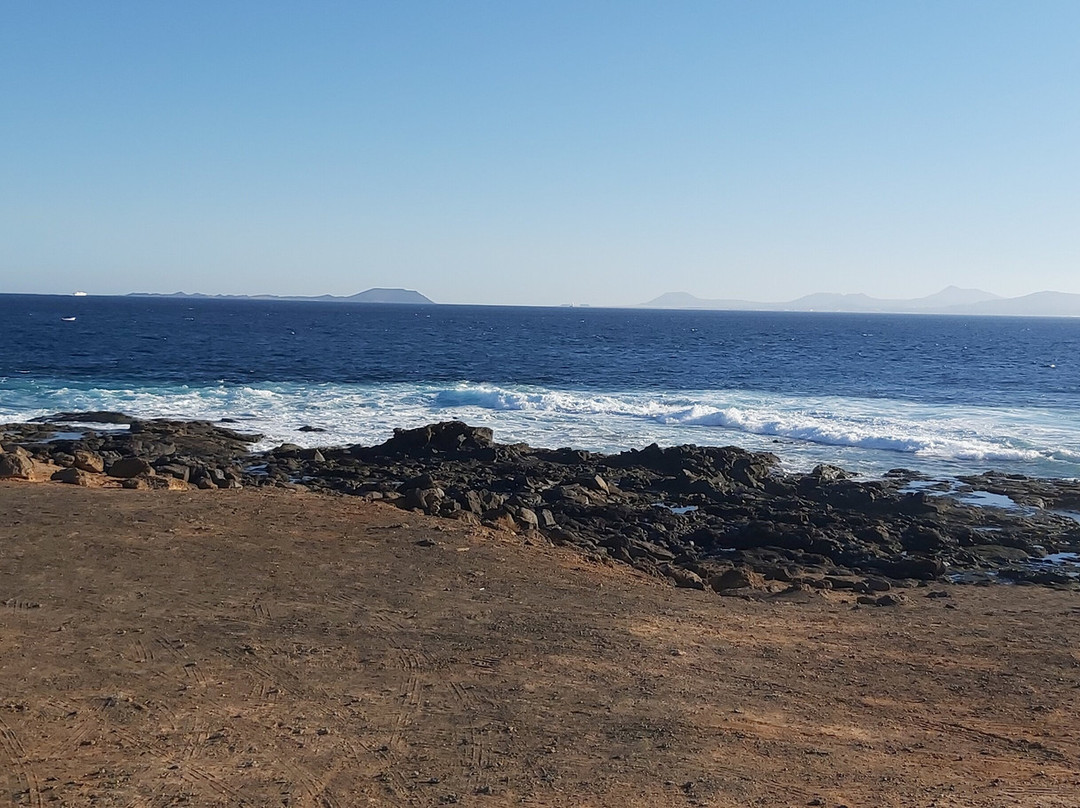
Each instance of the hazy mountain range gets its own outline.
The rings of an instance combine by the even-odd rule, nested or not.
[[[911,313],[1046,316],[1080,316],[1080,294],[1045,291],[1019,297],[1005,298],[980,290],[950,286],[935,294],[914,299],[880,299],[861,294],[814,293],[788,302],[772,303],[732,299],[703,299],[684,292],[669,292],[639,306],[644,308],[665,309],[686,309],[876,313]]]
[[[350,296],[335,296],[331,295],[309,296],[247,295],[235,295],[191,293],[178,292],[169,294],[147,293],[132,293],[127,296],[144,297],[194,298],[205,299],[235,299],[328,302],[376,303],[387,304],[434,304],[434,302],[417,291],[398,288],[373,288]]]

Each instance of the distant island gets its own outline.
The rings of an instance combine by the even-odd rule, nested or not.
[[[814,293],[788,302],[772,303],[732,299],[703,299],[684,292],[669,292],[639,306],[640,308],[671,309],[872,313],[905,313],[1034,316],[1080,316],[1080,294],[1045,291],[1009,299],[980,290],[950,286],[935,294],[914,299],[880,299],[861,294]]]
[[[417,305],[436,305],[433,301],[417,291],[398,288],[372,288],[350,296],[321,295],[317,296],[242,295],[208,294],[178,292],[169,294],[153,293],[130,293],[127,297],[154,297],[208,299],[269,300],[320,302],[338,302]]]

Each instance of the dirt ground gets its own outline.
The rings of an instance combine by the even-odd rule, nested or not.
[[[569,550],[529,544],[517,535],[463,527],[356,500],[285,492],[88,490],[58,484],[2,483],[0,492],[0,805],[195,806],[513,805],[554,806],[1079,806],[1080,796],[1080,595],[1030,587],[948,587],[949,598],[926,598],[927,589],[911,589],[901,607],[854,607],[837,593],[751,602],[671,587],[628,570],[586,562]]]

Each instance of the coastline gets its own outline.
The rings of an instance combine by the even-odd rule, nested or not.
[[[862,480],[838,467],[820,465],[808,473],[784,472],[774,455],[731,447],[655,446],[608,455],[567,448],[549,449],[496,442],[491,430],[453,421],[400,431],[383,444],[309,448],[288,444],[253,454],[250,449],[260,436],[236,432],[232,424],[135,418],[118,413],[60,413],[34,422],[1,426],[0,476],[48,479],[85,486],[221,489],[279,487],[358,497],[456,521],[523,533],[546,543],[570,546],[590,560],[621,563],[679,586],[747,597],[765,597],[783,592],[845,589],[862,596],[867,604],[894,605],[904,599],[903,591],[943,581],[978,583],[999,580],[1080,589],[1080,482],[987,473],[946,485],[909,469],[895,469],[880,480]]]

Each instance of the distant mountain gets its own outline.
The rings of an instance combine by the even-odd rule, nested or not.
[[[398,288],[373,288],[350,296],[320,295],[316,296],[241,295],[208,295],[200,293],[192,293],[178,292],[170,294],[148,293],[132,293],[127,296],[214,299],[261,300],[274,300],[320,302],[347,302],[389,304],[436,305],[433,301],[417,291]]]
[[[1080,295],[1056,292],[1042,292],[1015,298],[1005,298],[980,290],[950,286],[935,294],[916,299],[880,299],[861,294],[814,293],[789,302],[775,303],[722,299],[701,299],[684,292],[669,292],[641,306],[645,308],[678,309],[844,312],[857,313],[919,313],[1036,316],[1080,316]]]
[[[1001,300],[999,296],[977,289],[962,288],[955,286],[949,286],[937,293],[926,297],[910,300],[905,302],[923,309],[942,309],[955,306],[973,305],[995,300]]]
[[[355,302],[393,304],[433,304],[433,301],[416,291],[397,288],[372,288],[343,299]]]
[[[986,314],[1040,316],[1080,316],[1080,294],[1044,291],[1014,298],[1000,298],[986,301],[967,307],[971,313]]]

